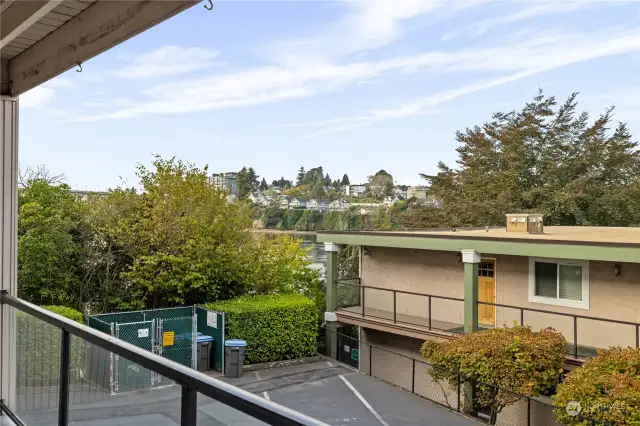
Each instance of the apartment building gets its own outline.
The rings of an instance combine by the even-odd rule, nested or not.
[[[327,253],[327,275],[336,271],[337,251],[340,244],[360,245],[360,275],[347,280],[328,279],[327,321],[329,325],[351,324],[360,327],[360,340],[418,359],[420,345],[427,339],[442,341],[458,334],[485,328],[508,327],[517,324],[529,325],[536,330],[551,326],[564,335],[569,344],[568,368],[578,365],[586,358],[595,356],[597,349],[613,346],[638,347],[640,342],[640,228],[578,227],[544,226],[542,215],[507,215],[506,226],[498,228],[404,231],[323,231],[318,234],[319,241],[325,242]],[[409,380],[411,370],[402,375],[397,373],[387,381]],[[369,357],[361,350],[359,367],[366,370]]]

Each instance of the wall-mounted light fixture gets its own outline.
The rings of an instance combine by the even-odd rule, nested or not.
[[[458,263],[462,263],[462,254],[463,253],[459,252],[456,254],[456,258]]]
[[[617,277],[621,275],[621,266],[619,264],[615,264],[613,267],[613,275]]]

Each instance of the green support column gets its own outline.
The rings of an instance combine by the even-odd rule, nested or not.
[[[480,254],[472,250],[462,250],[462,258],[464,265],[464,333],[471,333],[478,330],[478,268],[481,258]],[[464,395],[463,410],[468,414],[473,414],[475,410],[474,403],[475,395],[474,383],[463,380],[464,388],[463,386]]]
[[[480,262],[480,254],[472,250],[462,250],[462,256],[464,267],[464,333],[470,333],[478,330],[478,265]]]
[[[326,300],[325,319],[327,333],[326,337],[327,351],[327,356],[337,360],[338,354],[337,333],[338,321],[335,313],[337,306],[337,289],[338,267],[338,253],[339,247],[336,243],[325,242],[326,263],[325,268]]]

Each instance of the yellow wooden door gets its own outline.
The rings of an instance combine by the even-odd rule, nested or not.
[[[481,302],[495,303],[495,288],[496,281],[495,260],[491,259],[482,259],[478,269],[478,300]],[[486,325],[495,326],[495,306],[479,304],[478,307],[478,320],[480,325]]]

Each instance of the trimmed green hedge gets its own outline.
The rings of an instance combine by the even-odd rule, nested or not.
[[[247,345],[244,363],[250,364],[300,358],[315,355],[316,349],[318,312],[314,302],[304,296],[292,294],[287,295],[245,296],[227,301],[209,303],[203,306],[208,309],[225,312],[225,325],[226,339],[246,339]]]
[[[61,334],[60,329],[37,318],[21,312],[16,312],[16,318],[17,384],[18,388],[36,385],[54,385],[59,381],[60,369],[60,354]],[[73,376],[79,374],[82,357],[82,344],[81,339],[72,336],[71,357],[71,372]],[[70,319],[81,323],[83,314],[73,309],[61,306],[42,306],[46,309]]]
[[[80,323],[83,323],[83,314],[77,310],[63,306],[59,306],[52,305],[48,306],[43,306],[41,307],[62,316]]]

